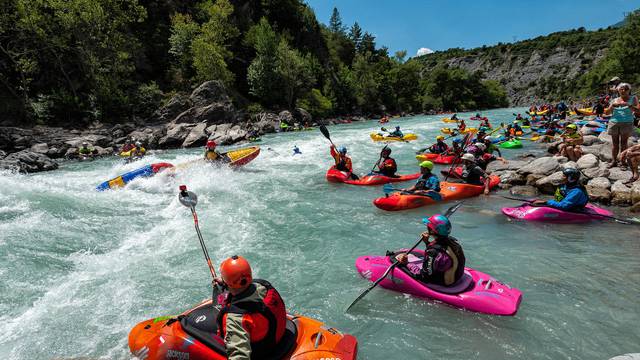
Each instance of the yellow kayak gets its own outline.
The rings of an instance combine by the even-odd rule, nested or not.
[[[124,157],[129,157],[131,152],[131,150],[125,152],[121,152],[120,151],[119,156]]]
[[[226,163],[230,166],[235,167],[243,166],[250,162],[257,157],[260,153],[260,147],[254,146],[251,147],[243,148],[226,152],[221,154],[221,162],[222,164]],[[175,171],[185,169],[197,164],[204,164],[209,162],[203,158],[198,158],[179,164],[169,170]]]
[[[479,130],[476,128],[474,128],[470,127],[472,128],[467,128],[463,131],[461,132],[456,129],[446,128],[441,128],[441,132],[445,134],[451,134],[454,130],[459,132],[460,133],[464,134],[469,133],[475,133]]]
[[[384,136],[377,133],[371,133],[370,136],[373,141],[408,141],[417,140],[417,137],[418,138],[416,134],[410,133],[405,134],[402,138],[398,137]]]
[[[457,120],[448,118],[443,118],[442,121],[446,123],[457,123],[461,120]]]

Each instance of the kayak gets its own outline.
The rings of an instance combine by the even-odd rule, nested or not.
[[[405,266],[396,266],[388,276],[378,284],[383,287],[390,290],[408,294],[423,298],[437,300],[458,308],[481,313],[495,315],[512,316],[516,314],[522,299],[522,294],[520,290],[509,286],[498,281],[489,275],[465,266],[464,275],[454,284],[446,287],[433,284],[427,284],[414,278]],[[355,264],[356,268],[360,275],[372,282],[378,280],[383,274],[396,260],[392,254],[384,256],[367,255],[358,257]],[[414,250],[409,255],[409,262],[422,263],[424,256],[424,250]],[[408,251],[404,249],[397,252]]]
[[[479,130],[477,128],[469,127],[471,128],[466,128],[464,131],[460,132],[459,130],[455,129],[448,128],[444,127],[446,128],[441,128],[441,132],[445,134],[450,134],[454,131],[455,131],[462,134],[471,133],[475,133]]]
[[[371,133],[370,136],[373,141],[408,141],[417,140],[417,135],[412,133],[409,133],[405,134],[401,139],[400,137],[384,136],[377,133]]]
[[[258,137],[259,138],[249,138],[248,141],[253,143],[257,142],[261,142],[262,140],[262,139]]]
[[[546,110],[541,111],[527,112],[529,115],[536,116],[541,116],[546,115],[548,114],[550,110],[548,109]]]
[[[354,185],[367,186],[382,185],[388,183],[400,182],[414,180],[420,177],[421,173],[403,175],[399,175],[396,177],[390,177],[378,174],[370,174],[362,177],[358,180],[350,180],[350,173],[337,170],[333,165],[326,173],[326,177],[327,181],[337,183],[344,183]]]
[[[441,190],[439,194],[442,196],[442,201],[437,201],[428,196],[415,195],[409,194],[394,193],[388,196],[375,199],[372,204],[381,209],[388,211],[397,211],[411,209],[442,202],[462,199],[477,196],[483,193],[485,186],[460,183],[444,182],[440,183]],[[499,176],[490,175],[490,188],[493,188],[501,182]]]
[[[442,121],[446,123],[458,123],[460,120],[453,119],[447,118],[443,118]]]
[[[257,157],[260,153],[260,147],[254,146],[251,147],[243,148],[229,151],[221,154],[222,155],[226,155],[229,161],[228,165],[236,167],[245,165],[250,162]]]
[[[173,168],[172,164],[162,162],[164,163],[156,163],[145,166],[128,172],[110,180],[104,182],[97,186],[96,189],[98,191],[103,191],[116,188],[123,187],[128,183],[133,180],[139,177],[150,177],[168,168]]]
[[[219,310],[211,300],[206,300],[195,307],[178,316],[164,316],[144,321],[136,325],[130,332],[128,338],[129,349],[136,358],[148,360],[173,359],[201,359],[220,360],[227,359],[224,340],[217,335],[217,317]],[[357,340],[354,336],[342,333],[336,329],[329,327],[317,320],[299,315],[292,315],[288,314],[285,333],[278,349],[267,359],[357,359]]]
[[[469,118],[471,119],[469,120],[479,120],[477,121],[484,120],[488,120],[488,118],[486,117],[480,117],[474,116]]]
[[[511,208],[502,208],[502,212],[506,215],[513,218],[522,220],[531,221],[555,223],[584,223],[592,221],[604,220],[615,214],[609,211],[590,204],[586,205],[584,212],[570,212],[550,207],[534,207],[526,203],[520,206]]]
[[[502,148],[510,149],[517,148],[522,148],[523,146],[521,141],[517,139],[513,139],[508,141],[502,142],[499,146]]]
[[[433,162],[435,164],[453,164],[455,160],[457,164],[461,162],[460,158],[456,161],[457,156],[452,155],[445,155],[429,153],[425,153],[425,154],[416,155],[416,159],[419,161],[424,161],[428,160]]]

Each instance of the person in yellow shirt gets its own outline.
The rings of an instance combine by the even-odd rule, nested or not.
[[[577,130],[577,126],[574,124],[568,124],[565,129],[565,133],[561,135],[562,143],[558,147],[560,157],[561,156],[567,157],[571,161],[577,161],[582,155],[582,150],[580,146],[583,142],[583,136]]]
[[[215,141],[209,140],[206,145],[205,147],[205,151],[204,156],[206,160],[214,162],[215,161],[219,161],[223,160],[223,158],[221,154],[216,151],[216,147],[217,145]]]
[[[135,146],[130,152],[129,158],[139,158],[143,157],[146,153],[146,150],[139,141],[135,143]]]

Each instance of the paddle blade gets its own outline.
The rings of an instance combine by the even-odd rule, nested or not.
[[[320,125],[319,128],[321,132],[324,136],[326,138],[331,141],[330,134],[328,130],[325,125]]]
[[[452,215],[463,205],[464,201],[462,201],[458,203],[449,208],[445,213],[444,216],[448,218],[449,217]]]
[[[347,312],[358,302],[365,296],[383,280],[399,263],[397,262],[389,266],[389,267],[381,277],[377,280],[368,288],[353,301],[345,311],[346,312]]]
[[[389,194],[390,194],[397,190],[389,183],[387,183],[383,185],[383,192],[388,195]]]

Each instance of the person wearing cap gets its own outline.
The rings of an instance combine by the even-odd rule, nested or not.
[[[581,211],[588,204],[589,198],[586,188],[580,183],[580,171],[574,168],[568,168],[563,170],[563,184],[558,187],[555,193],[554,199],[546,201],[542,200],[536,200],[531,204],[535,206],[547,206],[566,211]]]
[[[608,94],[611,95],[615,96],[618,92],[617,86],[621,83],[621,81],[620,77],[616,76],[615,76],[607,83],[608,87]]]
[[[615,98],[605,110],[605,114],[610,114],[612,115],[609,121],[607,133],[612,137],[612,161],[609,165],[609,169],[618,165],[618,154],[625,151],[628,146],[628,139],[633,134],[634,128],[634,112],[639,111],[638,97],[630,95],[631,87],[628,83],[620,83],[617,87],[619,97]],[[622,168],[627,167],[623,163]]]
[[[571,161],[577,161],[582,155],[582,151],[580,145],[582,145],[584,140],[582,134],[577,130],[577,125],[573,124],[568,124],[565,128],[565,132],[561,135],[561,139],[562,143],[558,147],[558,156],[562,156],[566,157]]]
[[[463,165],[463,169],[462,174],[458,177],[466,183],[472,185],[484,186],[484,193],[485,195],[489,194],[490,186],[490,178],[481,167],[477,165],[476,159],[474,155],[470,153],[467,153],[462,156]]]
[[[425,255],[422,263],[408,262],[409,258],[408,253],[402,253],[396,254],[395,258],[402,266],[406,266],[416,279],[422,282],[443,286],[452,286],[462,278],[466,261],[463,249],[458,240],[450,235],[452,226],[448,218],[441,214],[437,214],[425,219],[424,217],[423,222],[427,227],[427,231],[422,233],[422,241],[426,244]],[[433,241],[429,240],[433,237]]]
[[[390,157],[392,150],[388,147],[384,147],[380,154],[382,160],[375,166],[379,169],[373,173],[381,174],[388,177],[396,177],[397,167],[396,160]]]
[[[139,158],[143,157],[146,153],[146,149],[143,147],[142,146],[141,142],[137,141],[135,144],[135,146],[131,151],[130,149],[130,153],[129,157],[132,158]]]
[[[217,143],[212,140],[208,140],[206,144],[205,149],[204,158],[209,161],[218,161],[222,160],[222,155],[216,151]]]
[[[424,161],[419,164],[420,168],[421,175],[418,179],[415,185],[409,188],[401,190],[408,192],[419,195],[428,195],[430,191],[440,192],[440,182],[437,175],[433,174],[432,172],[434,165],[431,161]]]
[[[223,299],[220,310],[217,316],[217,334],[224,339],[228,360],[243,360],[268,358],[277,348],[285,333],[287,317],[285,304],[279,293],[267,280],[253,279],[251,266],[245,258],[236,255],[224,260],[220,266],[220,277],[214,281],[227,289],[226,295]]]
[[[448,145],[444,142],[444,136],[440,135],[436,137],[436,143],[434,144],[430,147],[428,149],[430,153],[441,154],[442,154],[446,153],[449,149]]]
[[[493,143],[494,138],[491,136],[488,136],[484,137],[483,142],[484,143],[486,147],[485,152],[489,154],[493,154],[493,152],[497,152],[499,157],[502,157],[501,152],[499,148],[500,147]]]
[[[343,146],[337,151],[334,145],[330,145],[330,155],[334,158],[335,164],[335,168],[340,171],[348,172],[350,178],[354,180],[358,180],[359,178],[354,172],[353,174],[352,162],[351,158],[347,154],[347,148]]]

